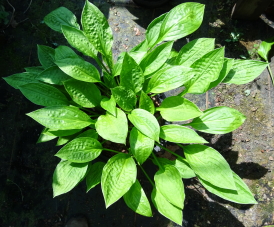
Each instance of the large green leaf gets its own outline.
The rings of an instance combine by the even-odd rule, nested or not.
[[[153,140],[150,138],[141,133],[138,129],[134,127],[131,131],[130,134],[129,143],[130,141],[130,148],[133,155],[135,157],[139,164],[143,164],[150,155],[153,150],[154,146],[154,140]]]
[[[111,114],[110,115],[107,111],[106,115],[101,115],[98,119],[95,125],[96,129],[96,130],[101,137],[107,140],[109,140],[116,143],[121,143],[125,144],[128,131],[128,124],[127,119],[125,113],[121,110],[117,108],[116,109],[116,113],[117,113],[116,117]]]
[[[152,211],[149,202],[145,193],[140,184],[137,178],[135,182],[128,191],[129,192],[125,193],[123,197],[125,202],[129,208],[130,208],[135,212],[141,215],[149,217],[152,217]]]
[[[135,93],[130,89],[122,86],[118,86],[116,87],[111,89],[112,94],[116,102],[123,110],[128,111],[132,110],[134,107],[137,101],[137,99]]]
[[[81,131],[81,129],[77,129],[63,130],[55,130],[47,128],[43,131],[43,134],[49,135],[60,136],[67,136],[75,134]]]
[[[53,180],[52,184],[53,190],[53,197],[66,193],[73,189],[77,184],[83,180],[85,176],[88,169],[88,163],[70,163],[72,162],[62,160],[56,167],[56,168],[53,175]]]
[[[8,84],[16,89],[19,89],[19,86],[25,85],[26,84],[35,82],[39,82],[36,78],[37,76],[38,75],[33,73],[27,72],[23,73],[14,74],[12,75],[7,77],[3,77],[3,78]]]
[[[160,127],[158,122],[156,118],[152,114],[145,110],[141,109],[134,109],[128,116],[129,119],[134,126],[141,132],[148,137],[158,142],[159,142]]]
[[[179,171],[174,166],[170,165],[164,165],[161,169],[157,171],[154,177],[155,185],[157,190],[172,204],[178,207],[178,208],[183,209],[184,205],[185,194],[184,191],[184,187]]]
[[[211,38],[198,38],[200,39],[196,39],[188,43],[182,47],[177,57],[176,58],[176,64],[178,65],[182,65],[186,67],[190,67],[193,63],[206,54],[211,51],[214,50],[215,43],[215,39]]]
[[[155,207],[159,212],[160,213],[167,218],[181,226],[182,224],[183,219],[183,215],[182,210],[177,207],[173,205],[155,188],[154,187],[151,195],[151,199]]]
[[[107,20],[103,14],[96,6],[91,3],[87,1],[86,0],[85,5],[82,14],[81,21],[83,28],[84,33],[97,50],[99,51],[106,57],[112,58],[111,49],[113,41],[112,32]]]
[[[43,132],[45,132],[49,129],[45,128],[44,128],[41,133],[36,143],[40,143],[49,141],[54,139],[58,137],[54,135],[43,134],[45,133]]]
[[[26,72],[32,73],[35,74],[39,74],[45,69],[41,66],[34,66],[32,67],[28,67],[24,68]]]
[[[78,30],[80,27],[75,16],[71,11],[64,7],[60,7],[50,13],[46,16],[45,15],[44,21],[50,28],[58,32],[62,32],[61,27],[63,25],[65,25],[77,28]]]
[[[107,208],[122,197],[125,193],[129,190],[136,180],[137,172],[136,165],[133,159],[130,155],[126,154],[118,154],[109,159],[107,163],[103,169],[101,181],[102,189],[103,194],[105,202]]]
[[[236,188],[233,177],[232,171],[229,166],[229,165],[219,152],[212,148],[204,145],[189,145],[184,147],[184,153],[187,160],[191,167],[197,175],[201,178],[218,187],[227,189],[236,190]]]
[[[55,65],[54,60],[55,62],[55,50],[52,48],[47,46],[41,45],[37,45],[38,51],[38,58],[42,66],[46,69],[50,67]]]
[[[88,130],[87,130],[77,136],[77,138],[84,137],[88,137],[93,138],[97,140],[98,140],[98,135],[97,131],[93,130],[94,129],[90,129]]]
[[[204,9],[205,5],[197,3],[190,2],[188,3],[183,3],[173,8],[165,17],[162,23],[160,30],[160,32],[157,43],[161,41],[176,40],[186,36],[192,33],[199,28],[201,24],[203,19]]]
[[[61,70],[67,74],[75,79],[82,81],[89,82],[100,82],[100,75],[96,67],[80,58],[68,58],[60,60],[59,60],[55,62]]]
[[[131,49],[129,53],[132,58],[139,64],[147,53],[149,49],[148,44],[146,39],[140,43],[136,46]]]
[[[71,162],[79,163],[83,163],[91,161],[98,157],[101,153],[102,149],[103,149],[101,143],[97,140],[92,138],[86,137],[81,137],[73,140],[59,150],[55,155],[56,156],[64,160],[67,160]]]
[[[233,65],[234,59],[225,58],[224,61],[223,67],[219,75],[219,78],[216,80],[210,83],[209,90],[215,87],[223,81],[226,76],[227,76]]]
[[[202,113],[196,105],[190,101],[184,98],[177,96],[172,96],[167,98],[161,103],[160,107],[156,108],[157,111],[160,111],[161,115],[165,120],[170,121],[183,121],[191,119],[200,116]]]
[[[166,13],[156,18],[148,25],[146,33],[146,38],[149,47],[153,47],[156,43],[157,44],[156,42],[158,39],[160,31],[161,26],[165,17],[167,13]]]
[[[146,90],[147,93],[151,92],[152,93],[161,93],[177,88],[181,86],[187,82],[193,77],[195,73],[189,68],[182,66],[168,66],[158,71],[153,75],[149,81],[148,86]]]
[[[226,200],[242,204],[257,204],[256,199],[255,201],[254,197],[249,189],[242,179],[235,173],[233,171],[233,175],[236,188],[237,191],[226,189],[221,188],[217,187],[202,179],[198,176],[199,180],[204,187],[210,192]]]
[[[173,42],[167,42],[158,46],[151,52],[140,62],[140,66],[142,69],[144,73],[144,76],[151,74],[156,71],[165,63],[168,58],[170,54],[171,49],[173,44]]]
[[[39,123],[48,128],[54,129],[58,130],[58,129],[62,130],[71,129],[81,129],[88,126],[93,123],[92,119],[85,113],[77,108],[72,106],[51,106],[28,113],[27,115],[35,120]]]
[[[207,141],[198,135],[195,131],[190,129],[191,128],[184,127],[180,125],[170,124],[172,125],[167,125],[161,126],[160,131],[160,138],[161,138],[168,141],[178,143],[208,143]]]
[[[189,125],[195,129],[203,132],[215,134],[224,134],[232,131],[236,129],[242,125],[246,118],[244,115],[237,110],[229,107],[223,106],[219,106],[221,107],[214,107],[206,110],[201,116],[194,119],[191,123],[187,124],[188,125]]]
[[[70,47],[61,45],[59,46],[55,49],[55,60],[58,61],[56,60],[61,60],[67,58],[82,58],[74,52]]]
[[[156,113],[155,112],[155,108],[154,104],[152,100],[147,94],[142,91],[141,91],[139,103],[139,108],[142,109],[146,110],[152,114]]]
[[[51,84],[62,85],[63,85],[63,81],[70,79],[72,77],[70,77],[66,74],[57,66],[53,66],[46,69],[38,75],[37,75],[36,79],[45,83]]]
[[[101,101],[100,104],[102,108],[106,110],[111,114],[116,117],[116,103],[114,98],[112,94],[111,97],[111,98],[104,97]]]
[[[174,160],[170,160],[165,158],[157,158],[161,165],[171,165],[175,167],[179,172],[181,176],[181,178],[185,179],[192,178],[196,176],[195,172],[191,169],[186,159],[182,158]],[[152,160],[155,165],[157,165],[157,163],[153,160]]]
[[[95,48],[91,42],[90,44],[90,42],[84,33],[84,32],[78,29],[74,28],[70,26],[63,25],[62,27],[62,31],[69,44],[84,54],[93,58],[96,58],[97,56],[97,52]]]
[[[101,178],[103,169],[106,163],[102,162],[97,162],[95,163],[90,165],[90,167],[88,171],[88,173],[86,177],[87,192],[91,189],[93,188],[101,182]]]
[[[132,90],[136,93],[140,91],[142,88],[144,82],[144,78],[142,70],[140,67],[130,55],[126,53],[123,60],[122,69],[120,73],[120,85],[124,87]]]
[[[268,62],[268,55],[271,49],[274,44],[274,37],[270,38],[264,41],[262,41],[258,49],[258,53],[264,60]]]
[[[267,67],[268,63],[260,61],[250,60],[243,60],[235,59],[234,62],[232,69],[230,71],[223,81],[223,83],[230,83],[239,85],[240,84],[245,84],[252,81],[261,74],[266,67]]]
[[[73,101],[83,107],[91,108],[95,107],[99,105],[101,100],[102,99],[100,90],[99,90],[95,84],[76,80],[72,79],[64,82],[64,84],[65,88],[71,97]]]
[[[20,86],[19,88],[23,95],[32,102],[37,105],[48,106],[69,105],[69,102],[64,94],[56,88],[52,86],[46,84],[40,83],[30,83]]]
[[[200,94],[205,92],[209,89],[210,83],[218,79],[219,77],[220,72],[223,66],[224,58],[224,48],[221,48],[214,50],[206,54],[201,58],[194,62],[191,66],[191,68],[193,68],[196,73],[194,77],[185,85],[188,93]]]

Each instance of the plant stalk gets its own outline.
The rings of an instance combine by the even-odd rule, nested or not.
[[[274,87],[274,81],[272,72],[270,67],[268,63],[267,69],[268,67],[269,74],[270,74],[273,85]]]
[[[154,188],[155,186],[153,182],[144,169],[140,164],[138,164],[144,174],[152,185]]]
[[[105,148],[102,149],[108,151],[113,152],[118,154],[122,153],[121,152],[109,149]]]
[[[182,157],[174,152],[163,146],[157,143],[156,143],[159,147],[167,151],[180,159],[182,159]],[[179,146],[182,148],[181,145],[177,144]]]
[[[156,156],[153,152],[151,153],[153,157],[160,169],[163,169],[162,165],[161,165]]]

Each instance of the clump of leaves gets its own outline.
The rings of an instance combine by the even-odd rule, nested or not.
[[[82,31],[75,17],[68,9],[61,7],[48,14],[44,19],[45,23],[55,31],[63,33],[69,44],[77,50],[97,61],[96,67],[76,54],[72,49],[66,46],[60,46],[55,49],[38,44],[38,56],[41,66],[26,68],[26,72],[15,74],[5,78],[6,82],[23,93],[25,97],[34,103],[45,107],[27,114],[45,127],[38,142],[45,142],[58,137],[57,145],[65,145],[54,155],[61,159],[54,172],[53,179],[53,195],[57,196],[72,190],[77,184],[85,179],[88,191],[100,183],[107,208],[122,197],[129,208],[144,216],[152,216],[151,206],[146,194],[150,194],[151,201],[160,213],[178,224],[182,224],[182,211],[185,197],[183,179],[196,177],[207,190],[229,201],[245,204],[257,204],[251,192],[238,175],[231,170],[226,160],[214,149],[203,144],[208,142],[194,130],[214,134],[230,133],[244,123],[245,116],[235,109],[223,106],[211,108],[202,112],[195,104],[184,97],[186,93],[201,94],[223,82],[237,84],[248,83],[258,76],[266,67],[268,63],[258,61],[229,59],[224,57],[224,48],[214,49],[214,38],[202,38],[191,41],[178,52],[172,51],[173,42],[192,33],[199,28],[203,19],[204,5],[197,3],[183,3],[152,21],[147,29],[145,40],[128,52],[121,53],[117,61],[113,62],[111,47],[113,43],[112,32],[104,15],[92,4],[86,1],[81,17]],[[152,100],[153,96],[180,87],[185,88],[181,94],[166,98],[158,107]],[[156,145],[178,157],[175,161],[157,157],[153,151]],[[152,190],[145,193],[137,177],[137,171],[142,171],[152,185]],[[161,145],[162,140],[178,144],[184,153],[183,157]],[[150,178],[142,164],[152,159],[158,170],[154,174],[154,179]],[[123,152],[106,147],[109,142],[113,144],[123,144],[127,150]],[[113,154],[106,163],[98,161],[105,151]],[[186,124],[176,124],[180,121],[191,122]]]

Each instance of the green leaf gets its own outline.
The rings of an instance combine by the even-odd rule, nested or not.
[[[129,190],[136,180],[137,172],[136,165],[133,159],[130,155],[126,154],[117,154],[109,159],[103,170],[101,181],[102,189],[103,194],[105,202],[107,208],[118,200]]]
[[[189,145],[184,147],[184,153],[187,160],[189,164],[196,174],[201,178],[218,187],[227,189],[236,190],[236,188],[233,177],[232,171],[229,166],[229,165],[219,152],[212,148],[204,145]]]
[[[55,155],[56,156],[62,159],[67,160],[71,162],[78,163],[83,163],[91,161],[98,157],[100,155],[103,148],[100,142],[95,139],[87,137],[81,137],[73,140],[66,145],[58,151]]]
[[[120,75],[122,68],[124,56],[125,56],[126,52],[122,52],[118,57],[116,63],[114,65],[113,71],[113,75],[114,77]]]
[[[178,171],[174,166],[170,165],[165,165],[158,171],[157,171],[154,177],[155,184],[156,188],[170,203],[179,208],[183,209],[185,196],[183,183],[181,179],[180,173]]]
[[[113,88],[117,86],[118,86],[116,82],[114,77],[110,74],[103,70],[103,78],[105,85],[109,88]]]
[[[52,86],[46,84],[40,83],[30,83],[20,86],[19,88],[23,95],[32,102],[37,105],[48,106],[69,105],[69,102],[64,94],[56,88]]]
[[[53,189],[53,197],[66,193],[73,189],[77,184],[83,180],[85,176],[88,169],[88,163],[72,163],[68,161],[64,161],[62,160],[56,167],[56,168],[53,175],[53,181],[52,185]]]
[[[149,49],[147,42],[147,40],[145,40],[143,41],[136,46],[131,49],[129,53],[132,58],[139,64],[147,53]]]
[[[149,202],[145,193],[140,184],[138,180],[136,179],[135,183],[133,184],[127,193],[125,193],[123,197],[125,202],[129,208],[130,208],[135,212],[141,215],[149,217],[152,217],[152,211]]]
[[[206,54],[201,58],[193,63],[190,68],[193,68],[196,73],[194,77],[185,85],[188,93],[200,94],[205,92],[209,89],[210,83],[218,79],[219,77],[220,72],[223,66],[224,58],[224,48],[220,48],[215,50],[214,50]]]
[[[125,113],[121,110],[117,108],[116,109],[117,116],[116,117],[112,115],[107,112],[106,115],[101,115],[98,119],[95,125],[96,129],[96,130],[101,137],[107,140],[109,140],[116,143],[120,143],[125,144],[128,131],[128,124],[127,119]]]
[[[62,32],[61,27],[63,25],[65,25],[77,28],[78,30],[80,27],[75,16],[71,11],[64,7],[60,7],[50,13],[46,16],[44,18],[44,22],[52,29],[58,32]]]
[[[54,135],[48,135],[43,133],[48,129],[46,128],[44,128],[41,133],[36,143],[41,143],[49,141],[54,139],[58,137]]]
[[[168,14],[166,13],[156,18],[148,25],[146,33],[146,39],[149,47],[153,47],[156,43],[158,39],[160,31],[161,26],[165,17]]]
[[[177,57],[176,58],[176,64],[178,65],[182,65],[186,67],[190,67],[193,63],[206,54],[211,51],[214,50],[215,43],[215,39],[211,38],[201,38],[191,41],[181,48],[181,49]]]
[[[124,87],[132,90],[136,93],[140,91],[144,82],[144,78],[142,70],[132,57],[128,54],[126,53],[123,60],[122,69],[120,73],[120,85]]]
[[[103,169],[106,163],[102,162],[97,162],[93,164],[92,164],[89,169],[88,173],[86,177],[86,180],[87,192],[91,189],[93,188],[101,182],[101,178]]]
[[[115,117],[116,117],[116,103],[114,98],[112,94],[111,97],[111,98],[104,97],[101,101],[100,104],[102,108],[106,110]]]
[[[90,108],[91,108],[95,107],[99,105],[101,100],[102,99],[100,90],[99,90],[95,84],[76,80],[72,79],[64,82],[64,85],[66,90],[71,97],[73,101],[83,107]]]
[[[268,62],[268,55],[271,49],[271,48],[274,44],[274,37],[273,37],[271,38],[270,38],[264,41],[262,41],[258,49],[258,53],[264,60]]]
[[[160,127],[158,122],[156,118],[152,114],[145,110],[141,109],[135,109],[130,113],[132,114],[128,114],[128,118],[135,127],[141,132],[148,137],[158,142],[159,142]]]
[[[187,82],[194,76],[195,72],[194,72],[189,68],[187,68],[183,66],[168,66],[158,71],[153,75],[149,81],[148,86],[149,87],[145,90],[148,92],[157,93],[161,93],[177,88],[181,86]]]
[[[158,46],[151,52],[140,62],[140,66],[144,73],[144,76],[151,74],[156,71],[165,63],[168,58],[170,54],[171,49],[173,44],[173,42],[167,42]]]
[[[181,178],[186,179],[192,178],[197,176],[196,175],[192,169],[190,167],[186,159],[182,158],[174,160],[170,160],[165,158],[157,158],[161,165],[171,165],[173,166],[179,171]],[[157,163],[153,160],[152,160],[155,165],[157,165]]]
[[[244,115],[237,110],[229,107],[221,106],[220,107],[216,107],[208,109],[199,117],[194,119],[193,120],[192,122],[187,125],[189,125],[195,129],[206,133],[217,134],[224,134],[233,131],[242,125],[246,118]]]
[[[215,87],[223,81],[226,76],[227,76],[233,65],[234,59],[230,59],[226,58],[225,57],[223,67],[221,71],[218,79],[212,82],[211,83],[208,89],[210,90],[211,89]]]
[[[65,130],[55,130],[51,129],[47,128],[49,129],[44,130],[43,134],[57,136],[67,136],[75,134],[81,131],[81,129],[77,129]]]
[[[188,3],[183,3],[173,8],[165,17],[162,23],[160,30],[160,32],[157,43],[161,41],[177,40],[190,34],[197,30],[200,26],[202,22],[203,18],[204,10],[205,5],[197,3],[190,2]]]
[[[37,45],[38,51],[38,58],[42,66],[46,69],[52,66],[55,66],[54,60],[55,62],[54,54],[55,56],[55,50],[52,48],[47,46],[41,45]]]
[[[208,143],[207,141],[198,135],[195,131],[190,129],[191,128],[184,127],[180,125],[176,125],[172,124],[171,125],[167,125],[161,126],[160,131],[160,138],[161,138],[168,141],[178,143]]]
[[[247,186],[244,182],[238,175],[233,172],[233,176],[236,188],[237,191],[226,189],[221,188],[217,187],[202,179],[198,176],[199,180],[204,187],[210,192],[226,200],[242,204],[257,204],[256,200],[255,200],[253,195]]]
[[[116,102],[123,110],[128,111],[132,110],[134,107],[137,101],[137,99],[135,93],[130,89],[126,88],[122,86],[117,86],[119,87],[112,88],[111,91],[114,98]]]
[[[199,116],[203,113],[195,104],[188,100],[184,98],[177,96],[172,96],[167,98],[161,103],[160,107],[156,108],[157,111],[160,111],[161,115],[165,120],[170,121],[183,121],[191,119]]]
[[[130,145],[130,149],[133,155],[136,159],[139,164],[143,164],[150,155],[153,150],[154,146],[154,140],[153,140],[150,138],[141,133],[138,129],[134,127],[132,130],[131,129],[129,141]]]
[[[88,130],[87,130],[77,136],[76,138],[85,137],[93,138],[97,140],[98,140],[98,134],[95,130],[91,129],[90,129]]]
[[[60,70],[58,66],[53,66],[46,69],[37,76],[36,79],[45,83],[51,84],[62,85],[63,85],[63,81],[70,79],[72,77],[70,77],[61,70]]]
[[[45,69],[41,66],[34,66],[32,67],[28,67],[24,68],[26,72],[32,73],[35,74],[39,74]]]
[[[239,85],[248,83],[252,81],[261,74],[266,67],[269,64],[261,61],[249,60],[241,60],[235,59],[234,62],[233,67],[223,81],[223,83],[230,83]]]
[[[62,130],[73,129],[81,129],[88,126],[93,123],[93,122],[88,115],[77,108],[72,106],[51,106],[28,113],[27,115],[35,120],[39,123],[48,128],[54,129],[58,130],[58,129]]]
[[[87,1],[86,0],[85,5],[82,14],[81,22],[83,27],[83,30],[85,34],[89,40],[99,52],[100,52],[106,57],[110,57],[110,60],[112,55],[111,53],[111,49],[113,42],[112,32],[107,20],[103,14],[96,6],[91,3]]]
[[[151,199],[155,207],[159,212],[160,213],[167,218],[181,226],[182,224],[183,219],[183,215],[182,210],[177,207],[173,205],[155,188],[154,187],[151,195]]]
[[[55,61],[60,60],[68,58],[82,58],[76,54],[71,48],[66,46],[61,45],[59,46],[55,49]]]
[[[147,94],[142,91],[141,92],[139,104],[139,108],[142,109],[143,109],[151,113],[152,114],[156,113],[155,112],[155,108],[154,104],[152,100]]]
[[[90,44],[90,42],[86,36],[83,31],[80,30],[69,26],[63,25],[62,27],[62,31],[69,44],[87,56],[89,56],[93,58],[97,58],[97,52],[95,48],[91,42]]]
[[[26,84],[35,82],[39,82],[40,81],[36,80],[37,74],[26,72],[25,73],[21,73],[15,74],[12,75],[7,77],[3,77],[3,78],[8,84],[16,89],[19,89],[19,86],[25,85]]]
[[[57,142],[56,145],[57,146],[61,146],[67,143],[73,139],[74,139],[74,135],[70,135],[70,136],[59,137]]]
[[[67,58],[65,59],[59,60],[55,62],[61,70],[67,74],[75,79],[82,81],[89,82],[100,82],[100,75],[97,69],[91,64],[79,58]]]

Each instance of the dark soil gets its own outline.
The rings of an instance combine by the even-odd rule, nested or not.
[[[56,141],[38,144],[36,142],[42,129],[40,125],[24,114],[40,108],[31,103],[18,91],[7,85],[4,80],[0,80],[0,151],[0,206],[0,226],[7,227],[62,227],[71,215],[81,213],[88,217],[91,226],[106,226],[166,227],[176,226],[154,210],[154,218],[146,218],[136,214],[127,208],[123,201],[119,201],[106,210],[104,203],[100,185],[86,194],[84,181],[67,194],[52,198],[51,180],[54,169],[59,160],[54,154],[61,148],[55,146]],[[273,170],[274,162],[273,117],[274,109],[273,105],[274,91],[267,71],[264,71],[260,77],[249,84],[240,86],[222,85],[202,96],[189,96],[203,109],[220,105],[224,105],[236,108],[247,116],[245,124],[234,132],[229,134],[212,136],[204,135],[214,148],[218,150],[227,160],[235,172],[249,185],[257,200],[259,205],[249,206],[239,205],[227,202],[205,191],[195,179],[185,181],[186,189],[186,204],[184,210],[184,226],[191,227],[203,227],[207,226],[222,227],[257,227],[274,224],[274,181]],[[24,67],[39,65],[36,48],[36,44],[47,45],[53,47],[57,45],[67,45],[62,35],[50,30],[43,22],[43,17],[50,12],[60,6],[65,6],[79,17],[85,0],[43,0],[29,1],[9,0],[10,5],[5,1],[0,2],[9,13],[7,25],[0,24],[1,78],[24,71]],[[175,43],[177,51],[189,40],[201,37],[216,37],[216,47],[226,46],[226,57],[254,59],[258,58],[256,50],[260,41],[274,36],[274,30],[266,16],[255,21],[238,21],[229,19],[234,2],[230,0],[215,0],[211,1],[199,0],[198,2],[206,4],[205,18],[200,29],[190,36]],[[113,30],[115,41],[113,49],[114,57],[117,57],[119,53],[130,49],[144,39],[145,29],[150,22],[156,17],[184,1],[178,0],[169,1],[168,4],[156,9],[147,9],[137,6],[130,0],[109,1],[105,0],[92,1],[105,13]],[[149,195],[151,187],[145,178],[140,174],[142,184]],[[228,41],[232,32],[240,34],[239,40]],[[149,161],[144,167],[155,173],[156,169]],[[271,66],[274,72],[273,58]]]

